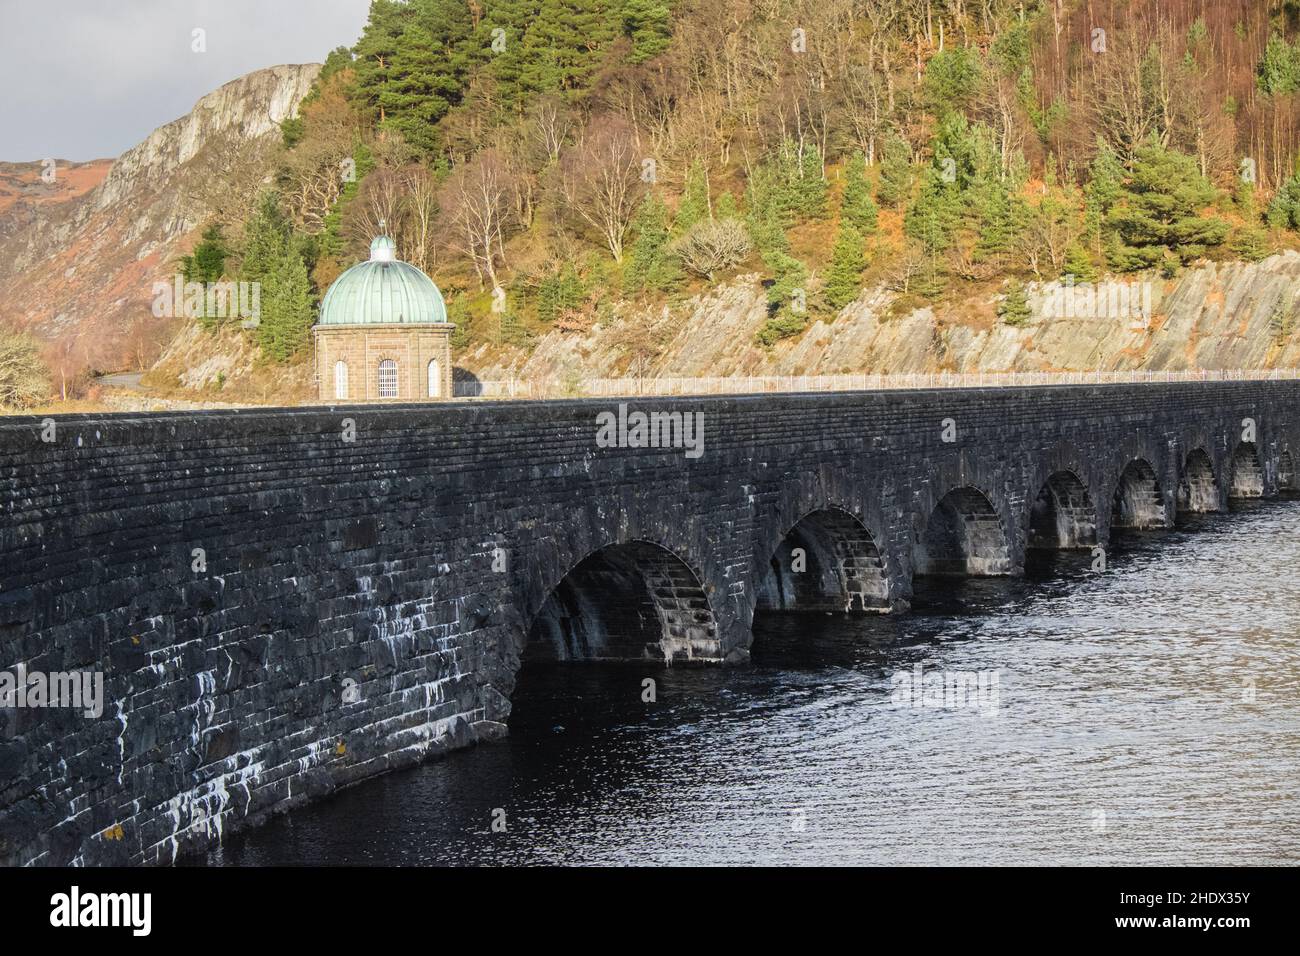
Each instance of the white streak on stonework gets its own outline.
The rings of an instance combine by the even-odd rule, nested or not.
[[[118,736],[119,758],[119,770],[117,778],[118,785],[122,785],[125,763],[125,736],[128,724],[128,718],[125,711],[125,699],[116,699],[115,704],[117,712],[115,718],[121,722],[121,731]],[[131,691],[129,687],[127,697]]]
[[[298,759],[299,773],[305,773],[320,763],[322,754],[322,749],[326,741],[324,740],[318,740],[312,742],[307,745],[307,752],[305,756]]]
[[[187,833],[202,833],[206,842],[214,842],[221,843],[224,827],[224,816],[234,808],[229,807],[230,787],[243,786],[247,798],[251,799],[250,783],[255,782],[264,769],[264,762],[252,760],[252,750],[233,755],[221,761],[224,771],[211,779],[174,796],[163,805],[163,810],[173,820],[172,833],[163,841],[171,844],[171,862],[175,862],[179,852],[180,840]],[[242,767],[238,765],[241,760],[248,760]],[[182,828],[182,820],[190,821]]]

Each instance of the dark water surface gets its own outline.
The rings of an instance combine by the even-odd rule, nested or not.
[[[753,667],[700,669],[581,665],[524,668],[508,740],[369,781],[234,838],[205,858],[210,864],[1217,864],[1240,865],[1300,862],[1300,501],[1258,503],[1117,542],[1104,574],[1093,573],[1086,552],[1032,567],[1025,578],[936,582],[919,591],[914,613],[889,617],[774,615],[756,619]],[[896,706],[891,676],[919,664],[929,671],[997,673],[997,709]],[[656,680],[657,703],[642,703],[642,680]],[[507,832],[491,831],[496,809],[504,810]]]

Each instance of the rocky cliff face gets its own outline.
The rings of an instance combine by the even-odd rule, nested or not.
[[[240,77],[200,99],[190,114],[163,126],[116,160],[96,186],[62,202],[39,205],[15,200],[0,210],[0,324],[29,328],[39,336],[57,343],[72,362],[107,367],[121,366],[139,349],[142,339],[159,342],[167,337],[151,313],[153,283],[174,276],[177,257],[189,248],[194,233],[208,220],[234,210],[267,176],[281,121],[294,114],[320,69],[318,64],[276,66]],[[55,176],[86,178],[78,169],[59,167]]]
[[[1300,253],[1288,251],[1256,263],[1210,263],[1188,270],[1172,281],[1150,276],[1078,286],[1049,283],[1030,287],[1028,298],[1033,314],[1023,325],[1012,327],[996,317],[996,295],[943,307],[918,309],[897,317],[889,315],[895,294],[879,287],[867,289],[831,321],[815,321],[803,334],[765,350],[754,339],[767,316],[765,293],[756,276],[742,276],[657,317],[657,336],[666,344],[651,368],[655,376],[797,375],[950,371],[1008,371],[1241,369],[1295,366],[1300,360],[1300,339],[1274,316],[1279,303],[1300,318]],[[624,375],[630,359],[616,326],[597,326],[582,334],[553,331],[543,337],[531,355],[503,354],[484,345],[457,360],[481,379],[597,377]]]

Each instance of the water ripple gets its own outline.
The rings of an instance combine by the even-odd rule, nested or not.
[[[915,613],[893,617],[769,616],[756,620],[755,667],[711,670],[582,666],[536,668],[522,674],[510,740],[359,785],[234,839],[206,859],[213,864],[1014,864],[1255,864],[1300,862],[1300,577],[1290,573],[1300,558],[1300,503],[1279,501],[1200,519],[1176,531],[1130,537],[1112,552],[1106,574],[1091,573],[1089,556],[1065,556],[1019,580],[969,581],[920,589]],[[924,672],[997,673],[997,711],[894,706],[893,676],[920,664]],[[641,678],[657,678],[658,703],[641,703]],[[491,831],[496,809],[505,810],[507,832]]]

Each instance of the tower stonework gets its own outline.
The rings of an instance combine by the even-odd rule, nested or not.
[[[333,283],[323,299],[318,324],[314,327],[316,395],[321,402],[408,402],[445,400],[452,397],[451,335],[456,326],[447,321],[445,302],[431,278],[414,266],[396,259],[393,240],[381,235],[372,242],[370,259],[349,268]]]

